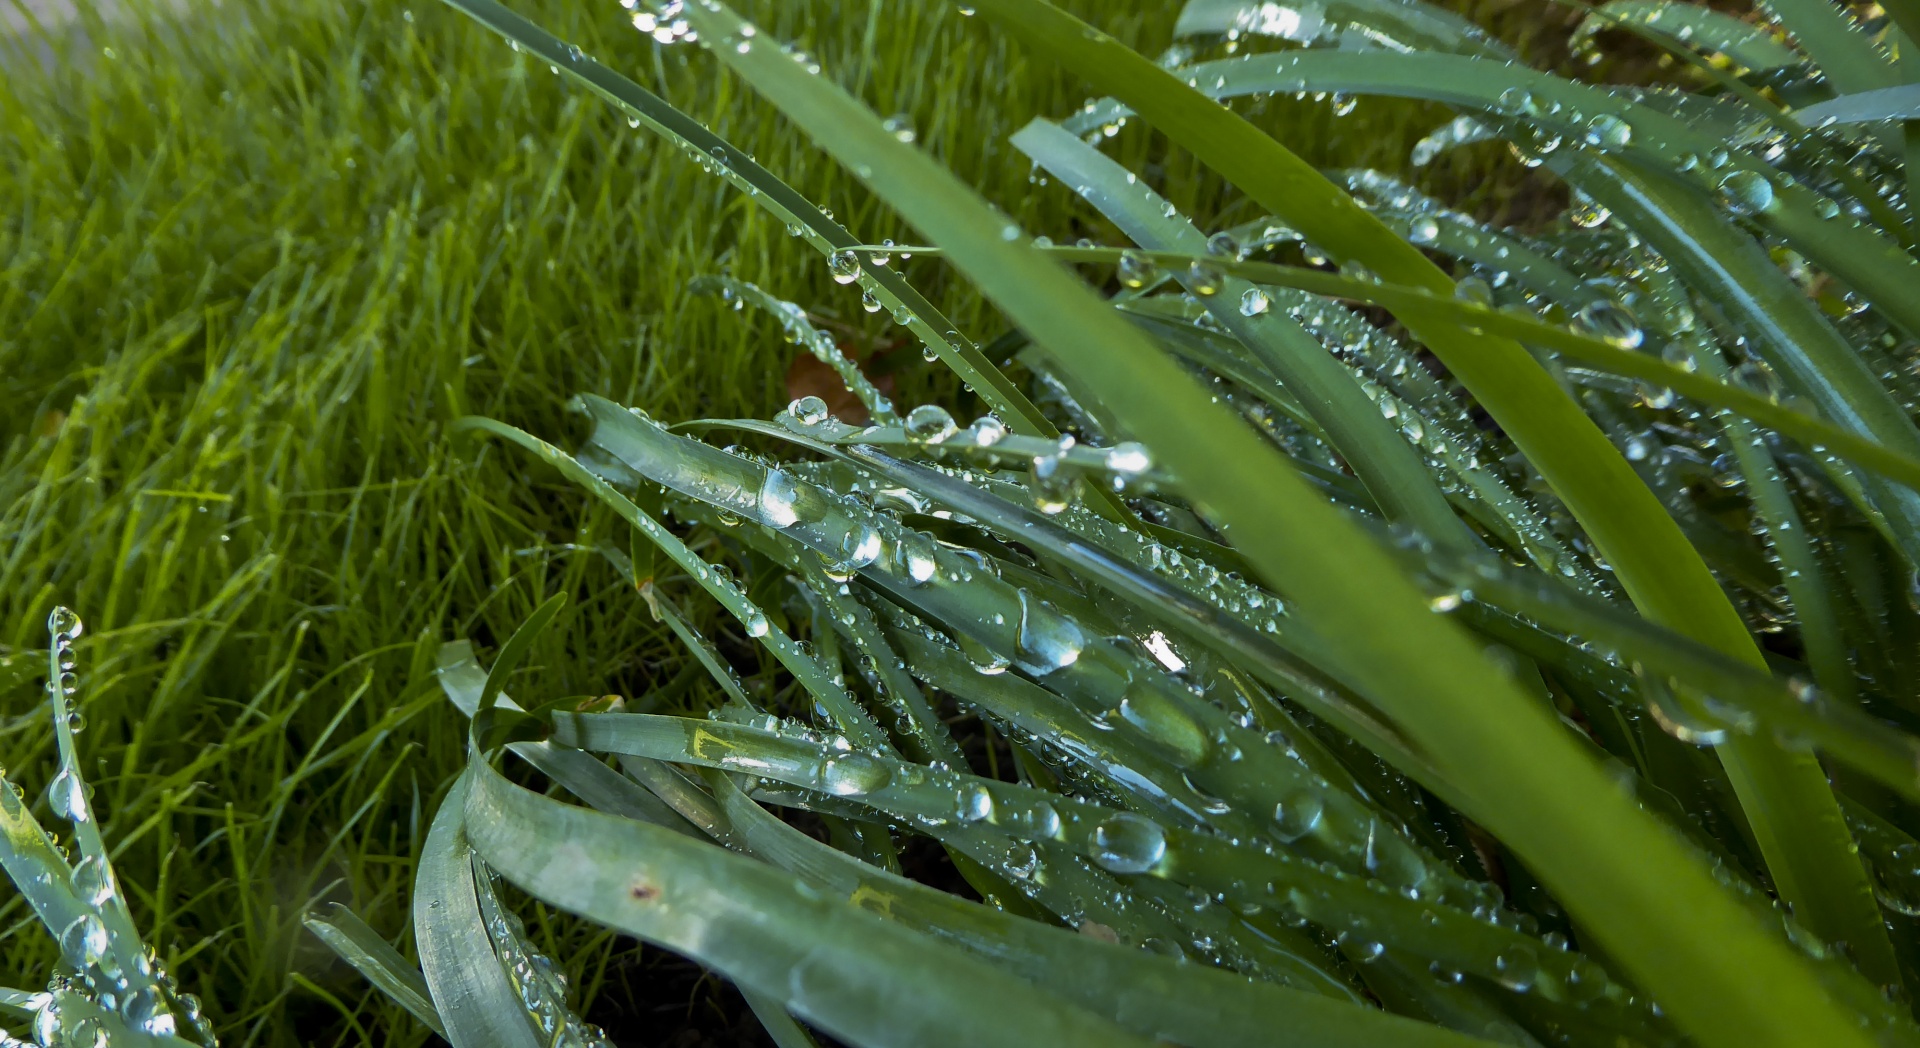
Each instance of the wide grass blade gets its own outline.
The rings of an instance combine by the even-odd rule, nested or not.
[[[463,805],[475,848],[504,878],[551,905],[686,954],[746,987],[779,1001],[792,1013],[849,1042],[860,1044],[968,1048],[981,1044],[1040,1043],[1064,1046],[1148,1046],[1148,1041],[965,953],[819,892],[761,863],[637,822],[563,805],[515,786],[479,761],[468,772],[475,786]]]

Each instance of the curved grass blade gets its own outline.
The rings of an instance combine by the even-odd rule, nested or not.
[[[475,783],[464,809],[476,848],[506,879],[549,904],[688,955],[837,1037],[856,1044],[971,1048],[979,1044],[1034,1042],[1064,1047],[1147,1046],[1148,1041],[1082,1009],[1062,1006],[1058,1000],[970,955],[814,891],[769,866],[639,823],[564,805],[516,787],[478,761],[467,774]]]
[[[566,592],[557,592],[537,607],[514,633],[498,653],[482,688],[474,716],[478,716],[492,710],[508,676],[514,672],[537,637],[549,625],[567,601]]]
[[[334,902],[326,911],[309,915],[302,923],[338,956],[357,970],[371,983],[437,1034],[446,1037],[445,1027],[432,1002],[428,984],[418,969],[348,907]]]
[[[413,908],[416,943],[433,1002],[445,1026],[444,1034],[455,1048],[543,1048],[495,953],[481,914],[474,881],[477,873],[463,827],[465,804],[475,776],[472,765],[455,782],[433,820],[416,869]]]
[[[1920,490],[1920,457],[1737,386],[1721,382],[1675,366],[1649,354],[1631,351],[1596,337],[1559,326],[1527,314],[1503,310],[1452,296],[1441,296],[1420,288],[1344,276],[1319,270],[1250,261],[1218,261],[1218,267],[1258,283],[1286,287],[1381,307],[1397,314],[1427,312],[1470,331],[1481,331],[1546,349],[1600,370],[1644,381],[1650,387],[1669,388],[1704,405],[1729,410],[1804,443],[1845,458],[1914,490]],[[1121,249],[1061,247],[1048,252],[1067,260],[1109,262],[1118,258]],[[1197,256],[1174,253],[1148,254],[1152,262],[1163,266],[1190,265]]]
[[[639,819],[686,832],[694,830],[677,812],[588,755],[538,742],[509,743],[508,749],[591,806],[623,817]],[[471,718],[479,708],[479,698],[487,677],[476,660],[470,642],[461,640],[442,644],[437,655],[436,675],[444,693],[459,711]],[[496,700],[498,708],[521,712],[522,708],[503,692]]]

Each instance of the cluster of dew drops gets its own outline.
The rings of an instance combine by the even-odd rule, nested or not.
[[[183,1019],[197,1043],[214,1045],[214,1034],[195,995],[179,992],[150,947],[139,946],[128,962],[112,941],[105,916],[120,898],[114,875],[102,856],[87,854],[73,867],[71,885],[84,910],[56,932],[64,968],[49,981],[46,991],[29,996],[23,1007],[32,1014],[32,1041],[20,1040],[0,1030],[0,1048],[38,1044],[47,1048],[107,1048],[108,1033],[100,1023],[86,1014],[70,1021],[61,1004],[78,996],[137,1031],[154,1036],[178,1036]],[[56,675],[46,685],[58,712],[79,690],[74,642],[84,633],[84,621],[68,607],[55,607],[48,619]],[[66,753],[46,796],[54,815],[78,826],[92,821],[88,790]],[[17,785],[0,786],[0,804],[9,816],[23,815],[24,802]],[[68,733],[81,731],[85,724],[77,711],[66,711]]]

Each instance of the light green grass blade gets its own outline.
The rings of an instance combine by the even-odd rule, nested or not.
[[[446,1030],[433,1004],[425,977],[391,945],[349,908],[335,903],[324,912],[309,915],[303,923],[338,956],[437,1034],[446,1037]]]
[[[476,785],[464,806],[474,845],[504,877],[546,903],[691,956],[836,1036],[856,1044],[972,1048],[981,1044],[1037,1043],[1092,1048],[1148,1045],[1145,1040],[964,953],[808,888],[786,873],[654,827],[551,801],[513,785],[478,761],[469,773]]]
[[[482,918],[474,881],[478,874],[463,826],[465,805],[475,774],[471,769],[456,780],[434,819],[419,860],[414,885],[413,912],[416,943],[435,1009],[443,1019],[445,1036],[455,1048],[542,1048],[523,1008],[499,961]]]
[[[1899,86],[1845,95],[1818,104],[1797,109],[1791,115],[1809,128],[1831,123],[1847,124],[1920,118],[1920,85],[1908,84]]]

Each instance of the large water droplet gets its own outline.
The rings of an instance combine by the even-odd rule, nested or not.
[[[994,804],[991,793],[984,785],[977,783],[969,783],[957,788],[955,798],[955,815],[962,823],[973,823],[987,819],[993,814]]]
[[[798,511],[800,492],[792,476],[781,470],[775,469],[768,471],[758,496],[758,507],[764,521],[771,526],[784,529],[799,522]]]
[[[115,891],[111,870],[97,857],[88,854],[74,867],[73,880],[76,891],[90,906],[102,907],[114,897]]]
[[[1202,727],[1173,700],[1144,680],[1137,680],[1127,689],[1119,708],[1121,718],[1137,730],[1181,768],[1200,764],[1209,755],[1211,743]]]
[[[1772,184],[1763,174],[1745,169],[1740,169],[1729,173],[1721,179],[1716,188],[1718,197],[1728,209],[1738,214],[1749,215],[1765,212],[1775,207],[1776,195]]]
[[[1092,840],[1091,858],[1100,866],[1115,873],[1130,874],[1146,873],[1162,861],[1166,852],[1165,833],[1158,824],[1142,816],[1128,812],[1119,812],[1096,826]]]
[[[821,787],[825,792],[838,796],[855,796],[867,794],[884,787],[891,781],[891,772],[887,765],[878,759],[859,753],[836,756],[825,763],[820,776]]]
[[[1124,441],[1110,448],[1105,458],[1105,464],[1108,469],[1117,473],[1130,474],[1144,473],[1151,468],[1152,462],[1149,450],[1142,444],[1132,441]]]
[[[862,268],[858,255],[850,249],[843,249],[833,252],[829,257],[829,269],[832,279],[839,284],[851,284],[859,278]]]
[[[936,444],[943,442],[957,431],[957,427],[949,412],[939,405],[927,404],[913,408],[906,417],[904,425],[905,433],[909,439],[919,443]]]
[[[765,637],[769,632],[769,623],[767,617],[762,610],[757,607],[749,606],[741,619],[747,636],[754,638]]]
[[[1590,301],[1576,312],[1576,319],[1579,325],[1603,340],[1616,347],[1630,349],[1639,347],[1644,340],[1644,334],[1633,314],[1624,306],[1609,299],[1602,298]]]
[[[98,964],[105,955],[109,945],[107,929],[97,914],[89,912],[76,917],[61,933],[60,941],[64,959],[74,968],[82,968]]]
[[[1602,113],[1595,116],[1588,122],[1584,138],[1589,145],[1603,151],[1608,151],[1624,148],[1629,145],[1632,139],[1632,128],[1624,119],[1609,113]]]
[[[827,405],[822,398],[810,395],[793,400],[788,407],[789,414],[797,421],[806,425],[816,425],[825,421],[829,414]]]
[[[78,775],[68,768],[62,768],[49,785],[47,795],[49,806],[56,816],[71,822],[79,823],[88,821],[90,817],[87,801],[88,789]]]
[[[1077,661],[1085,645],[1085,636],[1074,623],[1023,589],[1018,592],[1021,609],[1016,642],[1022,670],[1037,676],[1044,676],[1071,665]]]
[[[1204,261],[1196,260],[1189,265],[1186,283],[1194,294],[1205,297],[1217,294],[1222,285],[1223,276],[1219,267]]]
[[[1120,283],[1127,288],[1136,289],[1144,287],[1158,276],[1158,267],[1145,253],[1135,250],[1129,249],[1122,252],[1118,260],[1117,269],[1117,276]]]
[[[1537,956],[1530,948],[1517,946],[1500,953],[1495,960],[1498,981],[1514,991],[1523,993],[1529,991],[1539,977],[1540,967]]]
[[[84,624],[79,615],[71,609],[64,606],[56,606],[51,612],[47,621],[47,629],[58,639],[62,637],[68,640],[77,639],[84,631]]]
[[[1250,287],[1242,294],[1239,310],[1242,315],[1248,317],[1256,317],[1267,313],[1270,308],[1270,298],[1266,292],[1257,287]]]
[[[1282,842],[1291,843],[1307,835],[1319,826],[1324,813],[1324,801],[1317,792],[1304,788],[1299,788],[1285,795],[1276,805],[1274,820],[1274,833]]]

